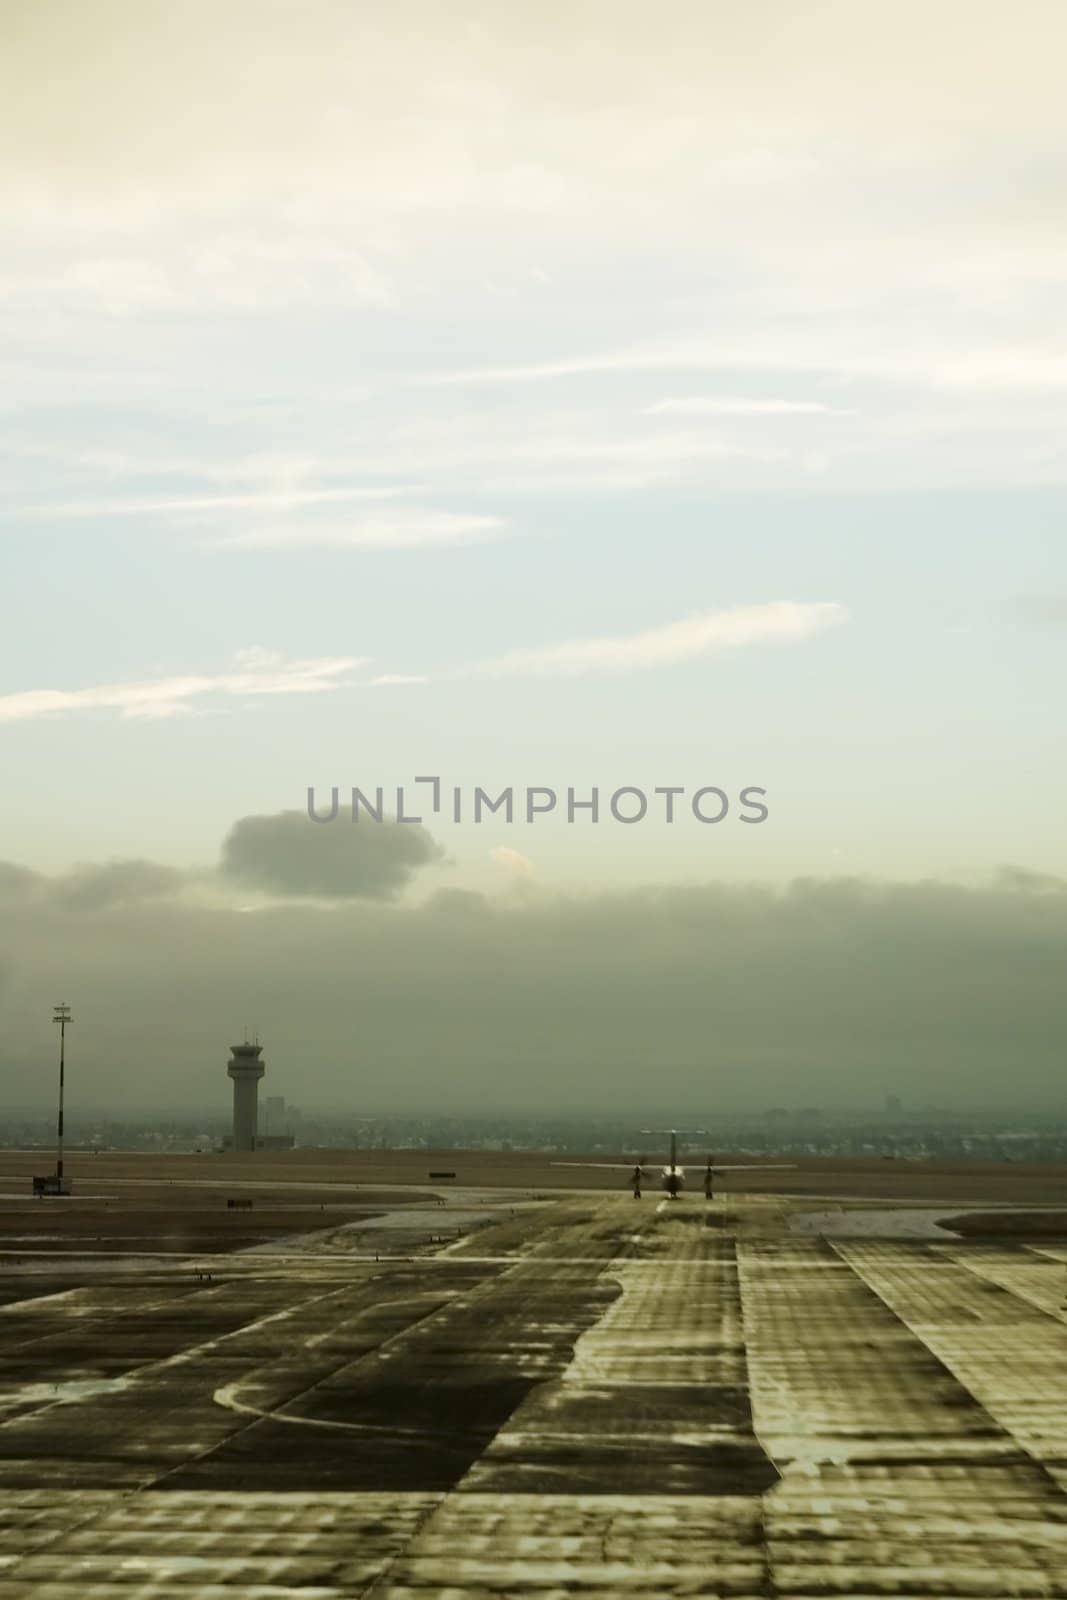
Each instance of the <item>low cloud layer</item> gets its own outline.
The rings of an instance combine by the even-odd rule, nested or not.
[[[409,905],[387,899],[437,848],[418,828],[313,827],[284,817],[243,819],[226,840],[225,869],[287,894],[333,896],[334,905],[297,899],[251,912],[237,894],[226,904],[166,892],[150,863],[118,864],[53,880],[0,867],[0,917],[8,978],[0,996],[0,1081],[10,1104],[44,1102],[52,1063],[49,1007],[62,997],[77,1007],[68,1090],[81,1105],[227,1105],[226,1044],[249,1021],[265,1040],[270,1089],[299,1103],[352,1109],[661,1109],[665,1116],[693,1109],[714,1120],[715,1108],[746,1104],[878,1105],[887,1089],[924,1104],[1053,1104],[1062,1090],[1062,970],[1067,941],[1067,881],[1008,870],[981,887],[836,879],[797,881],[783,889],[710,883],[620,893],[561,895],[528,885],[497,900],[453,889]],[[377,841],[378,859],[342,854],[363,837]]]
[[[77,868],[56,883],[54,892],[60,904],[83,911],[95,911],[111,906],[155,900],[178,893],[184,882],[184,875],[171,867],[149,861],[127,860]]]
[[[65,873],[51,876],[31,871],[11,863],[0,862],[0,916],[6,910],[34,902],[69,910],[95,912],[111,907],[155,900],[178,894],[187,883],[186,875],[174,868],[148,860],[128,859],[77,866]]]

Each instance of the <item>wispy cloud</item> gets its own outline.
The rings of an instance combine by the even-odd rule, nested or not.
[[[194,528],[200,538],[215,547],[250,550],[291,548],[378,549],[408,549],[487,542],[499,536],[508,524],[497,514],[449,511],[430,506],[331,513],[332,508],[365,505],[378,507],[425,492],[425,482],[329,487],[289,484],[238,491],[189,493],[176,495],[117,495],[25,504],[20,511],[33,518],[76,519],[156,518],[186,530]]]
[[[199,495],[168,497],[88,499],[41,505],[32,508],[35,514],[64,518],[87,518],[144,515],[172,516],[246,510],[265,510],[281,512],[319,505],[368,501],[387,501],[420,492],[420,485],[394,485],[322,489],[299,489],[248,493]]]
[[[224,547],[237,549],[296,548],[374,549],[378,550],[428,548],[487,542],[499,536],[506,526],[505,519],[495,515],[455,513],[431,510],[413,510],[409,513],[381,513],[342,522],[278,524],[260,527],[228,536],[219,541]]]
[[[545,382],[573,377],[594,376],[620,372],[648,371],[693,368],[700,370],[711,365],[707,357],[685,359],[676,351],[632,348],[601,354],[491,366],[475,366],[445,369],[418,374],[407,380],[413,386],[430,388],[474,387]]]
[[[282,311],[299,304],[388,307],[395,299],[387,274],[361,254],[350,239],[309,238],[308,231],[288,230],[288,237],[270,237],[264,229],[237,237],[217,233],[186,238],[180,230],[147,229],[136,252],[118,253],[105,242],[68,237],[66,258],[49,258],[46,266],[30,255],[19,257],[0,278],[0,305],[24,314],[40,307],[71,314],[88,307],[111,318],[219,310],[235,313]]]
[[[778,416],[791,415],[843,415],[843,409],[817,402],[718,395],[692,395],[665,398],[643,408],[643,415],[656,415]]]
[[[810,603],[781,601],[707,612],[630,635],[597,637],[513,652],[458,669],[459,676],[571,676],[644,670],[673,665],[723,651],[752,645],[800,642],[848,619],[846,608],[833,602]]]
[[[773,340],[755,332],[743,339],[693,337],[682,341],[650,342],[592,354],[503,365],[445,369],[419,374],[408,382],[426,388],[473,388],[545,384],[575,378],[662,372],[709,373],[735,371],[798,373],[917,385],[933,389],[1000,391],[1061,389],[1067,387],[1067,350],[1040,337],[1021,342],[914,345],[868,332],[862,341],[849,328],[830,337],[822,329],[815,337],[801,328],[777,331]]]
[[[96,712],[116,712],[124,719],[163,720],[192,714],[198,701],[325,693],[345,687],[383,688],[425,684],[435,677],[450,679],[508,676],[569,676],[647,670],[751,645],[800,642],[848,619],[847,610],[838,603],[777,602],[708,612],[630,635],[597,637],[517,651],[429,675],[389,672],[357,680],[348,675],[367,665],[367,657],[331,657],[288,660],[279,654],[256,647],[236,652],[231,666],[221,673],[164,677],[70,689],[40,688],[0,696],[0,725]]]
[[[278,654],[257,648],[238,652],[231,668],[218,674],[175,676],[75,689],[36,689],[0,696],[0,723],[26,722],[49,717],[105,711],[117,712],[124,718],[161,719],[190,713],[193,701],[214,698],[250,699],[259,696],[325,693],[343,686],[348,673],[362,665],[362,658],[344,657],[287,660]]]

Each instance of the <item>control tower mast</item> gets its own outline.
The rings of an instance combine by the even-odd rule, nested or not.
[[[265,1065],[260,1059],[262,1048],[258,1043],[245,1042],[231,1046],[231,1057],[226,1069],[233,1082],[233,1150],[238,1151],[251,1151],[255,1149],[258,1126],[258,1084],[265,1072]]]

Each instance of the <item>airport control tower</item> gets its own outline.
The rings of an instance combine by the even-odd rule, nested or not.
[[[231,1057],[226,1069],[233,1082],[233,1149],[238,1152],[255,1150],[258,1127],[258,1084],[265,1071],[265,1064],[259,1059],[263,1048],[257,1043],[246,1042],[231,1046]]]

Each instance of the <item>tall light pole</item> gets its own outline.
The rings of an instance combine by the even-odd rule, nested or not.
[[[65,1059],[65,1027],[73,1020],[69,1006],[64,1003],[53,1007],[53,1022],[60,1024],[61,1034],[61,1042],[59,1072],[59,1096],[57,1134],[57,1163],[56,1174],[60,1191],[62,1193],[63,1163]]]

